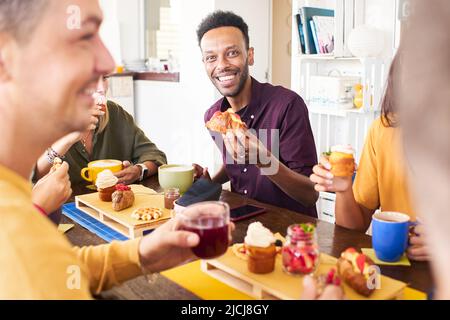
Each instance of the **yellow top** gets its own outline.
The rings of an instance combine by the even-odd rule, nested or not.
[[[372,125],[368,134],[361,157],[353,187],[356,202],[369,209],[375,210],[379,208],[383,211],[392,211],[401,212],[409,215],[415,221],[416,215],[412,208],[406,173],[407,164],[404,158],[401,143],[401,131],[397,128],[385,127],[382,123],[379,117]]]
[[[31,184],[16,173],[0,165],[0,299],[91,299],[93,294],[97,294],[115,285],[141,274],[138,253],[139,239],[123,242],[114,242],[110,244],[80,248],[72,247],[64,235],[60,234],[50,220],[38,212],[34,207],[31,200]]]

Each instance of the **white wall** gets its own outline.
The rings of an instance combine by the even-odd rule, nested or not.
[[[203,116],[208,107],[215,102],[215,90],[204,71],[195,31],[201,20],[210,12],[214,10],[214,0],[191,0],[182,2],[182,33],[181,37],[182,41],[181,48],[182,56],[180,62],[180,83],[145,81],[135,81],[136,118],[139,125],[158,146],[167,153],[168,161],[172,163],[190,163],[195,162],[213,168],[215,147],[204,125]]]
[[[243,17],[249,28],[250,45],[255,48],[255,65],[249,70],[254,78],[261,82],[267,82],[270,78],[271,46],[271,0],[216,0],[216,4],[215,8],[226,11],[231,11]]]
[[[119,29],[119,25],[117,9],[117,0],[100,0],[99,3],[102,9],[104,18],[102,25],[100,29],[100,35],[115,60],[116,64],[120,64],[122,59],[120,45]]]

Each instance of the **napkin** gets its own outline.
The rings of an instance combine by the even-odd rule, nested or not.
[[[58,231],[63,234],[67,232],[74,227],[74,224],[59,224],[58,227]]]
[[[405,253],[398,262],[386,262],[381,260],[377,258],[375,252],[373,248],[361,248],[362,252],[366,255],[371,259],[372,259],[374,263],[378,265],[397,266],[411,266],[411,264],[409,260],[406,255]]]
[[[177,204],[183,207],[187,207],[188,206],[199,202],[210,201],[219,201],[222,190],[222,184],[215,183],[208,179],[204,178],[200,178],[189,188],[181,198],[177,200]]]

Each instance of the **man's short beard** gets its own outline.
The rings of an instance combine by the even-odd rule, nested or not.
[[[241,93],[245,86],[245,84],[249,75],[249,66],[248,61],[247,61],[243,69],[243,71],[242,75],[239,80],[239,84],[237,88],[234,92],[231,93],[226,95],[221,92],[225,97],[232,97],[232,98],[237,96]]]

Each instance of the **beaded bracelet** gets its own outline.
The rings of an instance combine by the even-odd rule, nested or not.
[[[56,158],[60,158],[62,160],[66,159],[64,158],[66,157],[59,154],[51,147],[50,146],[47,150],[47,159],[50,164],[53,164],[54,159]]]

